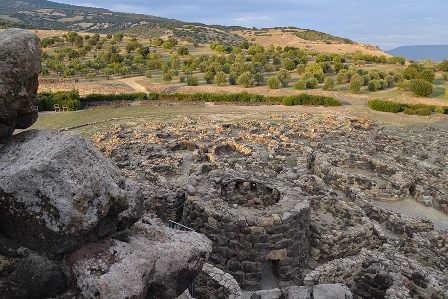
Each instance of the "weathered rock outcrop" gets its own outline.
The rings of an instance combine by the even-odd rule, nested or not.
[[[101,153],[94,148],[92,144],[79,135],[70,136],[50,131],[38,131],[32,130],[7,138],[0,152],[0,264],[0,298],[50,298],[64,293],[77,298],[127,298],[164,299],[175,298],[183,293],[202,269],[203,263],[207,261],[212,248],[211,241],[204,236],[193,232],[183,232],[163,227],[149,217],[142,219],[143,209],[141,191],[134,182],[124,178]]]
[[[41,53],[39,40],[37,36],[26,30],[16,29],[8,29],[0,33],[0,139],[4,138],[11,135],[15,129],[24,129],[29,127],[37,120],[38,112],[35,107],[35,103],[38,86],[38,75],[41,70]]]
[[[11,137],[6,142],[0,153],[0,195],[3,203],[0,207],[0,229],[3,234],[34,250],[54,254],[66,253],[77,248],[86,241],[122,230],[140,218],[142,214],[142,199],[139,189],[133,181],[125,179],[100,152],[95,149],[91,143],[78,135],[69,136],[51,131],[27,131]],[[131,206],[134,209],[125,215],[121,213]]]
[[[175,298],[183,293],[202,269],[203,264],[208,258],[212,243],[205,236],[192,232],[178,232],[171,229],[140,221],[128,230],[105,241],[90,243],[78,250],[68,255],[66,260],[76,281],[77,286],[80,290],[84,298],[131,298],[164,299]]]

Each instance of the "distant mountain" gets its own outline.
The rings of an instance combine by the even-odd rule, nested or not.
[[[35,9],[58,8],[81,8],[78,6],[68,4],[64,4],[46,0],[24,0],[20,1],[16,0],[0,0],[0,14],[9,13],[14,12],[31,10]],[[97,8],[88,8],[94,10]],[[97,9],[100,10],[106,10],[104,9]]]
[[[385,52],[391,55],[396,56],[401,56],[414,61],[421,61],[427,59],[436,62],[440,62],[444,60],[444,59],[448,59],[448,45],[417,45],[413,46],[402,46]]]
[[[215,25],[208,25],[197,23],[189,23],[178,20],[148,15],[116,12],[101,8],[96,8],[70,5],[44,0],[0,0],[0,28],[16,27],[74,31],[84,31],[102,33],[114,33],[122,31],[129,35],[153,37],[168,35],[183,39],[188,38],[199,43],[219,42],[228,45],[241,44],[245,39],[229,31],[237,29],[246,29],[242,27],[230,27]]]
[[[106,9],[71,5],[45,0],[0,0],[0,28],[16,27],[34,29],[44,29],[83,32],[102,33],[109,33],[124,32],[127,36],[138,37],[164,37],[171,36],[183,40],[188,40],[200,44],[217,43],[229,46],[238,45],[249,41],[266,46],[272,45],[284,47],[286,40],[290,46],[321,52],[352,53],[359,51],[364,53],[378,56],[387,54],[370,45],[359,44],[346,38],[342,38],[314,30],[291,27],[281,27],[264,29],[248,28],[237,26],[208,25],[200,23],[194,23],[148,15],[110,11]]]

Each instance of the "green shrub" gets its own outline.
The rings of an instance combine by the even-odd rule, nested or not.
[[[427,108],[420,108],[422,109],[418,109],[415,111],[417,115],[423,116],[427,116],[432,114],[432,113],[431,109]]]
[[[187,85],[190,86],[196,86],[200,83],[198,83],[198,78],[192,75],[189,75],[187,78]]]
[[[361,87],[363,84],[364,83],[364,79],[358,75],[356,75],[351,78],[351,79],[349,88],[351,92],[356,94],[360,92]]]
[[[293,99],[290,97],[283,97],[283,98],[282,102],[284,106],[291,106],[295,105],[293,103]]]
[[[335,84],[334,80],[332,80],[334,79],[329,77],[327,78],[326,78],[324,83],[323,90],[328,90],[334,88]]]
[[[441,107],[436,107],[434,110],[434,112],[444,114],[445,112],[445,110]]]
[[[420,73],[418,78],[426,81],[430,83],[432,83],[434,81],[435,77],[435,73],[430,69],[425,69]]]
[[[306,87],[311,89],[315,89],[317,88],[319,83],[318,79],[317,79],[313,77],[314,78],[310,78],[306,80]]]
[[[147,94],[143,92],[137,92],[133,93],[129,93],[111,94],[95,94],[95,93],[84,96],[81,100],[83,102],[90,102],[111,101],[125,101],[142,100],[146,100],[147,98]]]
[[[415,110],[414,110],[410,108],[406,107],[407,108],[404,108],[403,112],[404,114],[413,115],[415,114]]]
[[[67,100],[62,102],[62,106],[66,106],[68,111],[76,111],[80,109],[81,107],[81,102],[78,100]]]
[[[76,90],[69,91],[59,91],[54,93],[52,92],[42,92],[37,95],[36,104],[38,107],[39,111],[54,111],[54,105],[58,104],[61,109],[65,106],[70,111],[74,111],[79,110],[81,105],[80,102],[79,92]]]
[[[398,112],[402,111],[402,105],[398,103],[395,102],[385,101],[377,99],[373,99],[368,101],[368,106],[372,109],[377,111],[388,112],[398,113]]]
[[[148,92],[147,99],[150,100],[157,100],[159,96],[158,94],[154,92],[150,92],[149,94]]]
[[[277,76],[272,76],[268,78],[266,82],[267,86],[271,89],[278,89],[280,87],[281,83]]]
[[[432,83],[426,81],[422,79],[415,79],[411,82],[410,86],[410,90],[417,96],[427,97],[427,96],[431,95],[433,91],[433,87]]]
[[[37,94],[36,104],[38,107],[39,111],[50,111],[54,110],[54,105],[55,103],[52,96],[53,94],[50,92],[41,92]]]
[[[299,90],[304,90],[306,87],[306,82],[302,80],[298,80],[294,85],[294,89]]]
[[[301,94],[299,95],[295,95],[284,97],[283,97],[282,101],[283,105],[287,106],[298,105],[309,105],[316,106],[320,105],[333,106],[341,106],[342,104],[341,102],[333,98],[329,97],[312,95],[305,94]]]
[[[372,92],[375,92],[377,90],[377,86],[373,80],[371,80],[370,82],[369,80],[368,86],[368,90]]]
[[[324,105],[327,106],[341,106],[342,104],[341,102],[336,99],[329,97],[324,97]]]
[[[429,110],[433,111],[438,107],[435,105],[419,104],[406,104],[406,106],[414,110],[421,109],[431,109]]]

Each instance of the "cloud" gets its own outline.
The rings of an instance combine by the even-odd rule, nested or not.
[[[252,16],[249,17],[241,17],[234,19],[233,20],[237,22],[250,22],[262,20],[268,20],[271,18],[267,16],[254,17]]]

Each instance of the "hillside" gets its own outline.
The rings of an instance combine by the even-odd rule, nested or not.
[[[104,9],[69,5],[45,0],[26,0],[20,1],[0,0],[0,28],[15,27],[99,33],[114,33],[121,31],[130,36],[149,38],[156,37],[171,36],[183,40],[188,40],[198,43],[206,44],[212,42],[227,45],[238,45],[245,41],[266,46],[271,44],[282,47],[289,46],[313,50],[320,52],[351,53],[360,51],[365,54],[390,56],[371,45],[359,44],[351,40],[312,30],[295,28],[252,29],[236,26],[207,25],[199,23],[189,23],[178,20],[148,15],[116,12]]]
[[[228,32],[227,27],[222,26],[209,26],[197,23],[188,23],[177,20],[147,15],[117,12],[113,12],[105,9],[97,8],[68,5],[44,0],[30,0],[20,1],[0,0],[0,27],[13,27],[32,28],[73,31],[81,32],[108,33],[114,33],[119,31],[123,31],[128,35],[150,37],[159,37],[165,35],[171,35],[183,39],[188,38],[199,43],[217,42],[232,45],[241,43],[245,39]],[[234,29],[239,27],[228,27]]]
[[[370,54],[376,56],[384,55],[388,57],[392,56],[369,44],[361,44],[347,39],[312,30],[289,27],[287,28],[275,28],[255,30],[251,29],[241,30],[237,30],[231,31],[235,34],[237,34],[253,43],[267,47],[270,45],[285,47],[286,46],[310,49],[319,52],[344,53],[353,53],[360,50],[363,54]]]
[[[427,59],[436,62],[440,62],[444,60],[444,59],[448,59],[448,45],[416,45],[414,46],[403,46],[387,51],[390,55],[397,56],[401,56],[414,61],[421,61]]]

